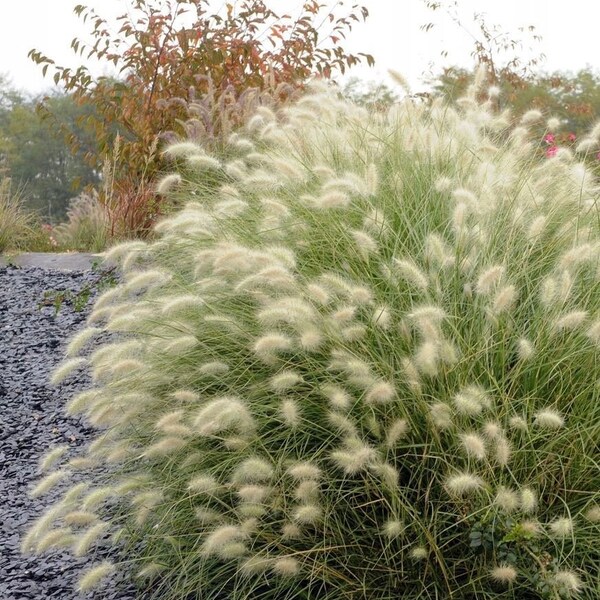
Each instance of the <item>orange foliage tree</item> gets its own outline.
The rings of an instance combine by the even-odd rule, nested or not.
[[[373,57],[365,53],[348,54],[341,45],[352,25],[367,18],[368,10],[354,3],[347,11],[339,1],[332,10],[314,0],[305,1],[297,18],[277,13],[261,0],[246,0],[227,4],[222,12],[210,13],[207,0],[130,0],[130,11],[117,18],[118,31],[114,34],[109,22],[91,8],[79,4],[73,11],[84,21],[91,23],[93,44],[85,44],[76,37],[70,45],[76,54],[113,64],[118,76],[94,78],[85,65],[74,69],[60,66],[37,50],[30,50],[29,57],[41,66],[44,74],[51,68],[55,79],[78,103],[91,105],[95,110],[86,117],[84,126],[94,134],[99,151],[86,154],[87,162],[99,171],[110,165],[110,184],[99,194],[111,217],[112,234],[144,233],[160,211],[160,199],[154,191],[154,182],[162,166],[157,147],[161,134],[178,129],[188,115],[189,104],[209,95],[214,105],[207,113],[210,121],[204,129],[211,134],[206,143],[217,143],[231,127],[239,124],[248,108],[244,92],[252,88],[261,94],[251,96],[255,103],[264,101],[265,96],[276,102],[303,85],[310,76],[319,75],[326,78],[364,60],[373,65]],[[73,149],[78,150],[79,139],[71,132],[65,132]],[[219,107],[226,108],[229,117],[225,126]]]

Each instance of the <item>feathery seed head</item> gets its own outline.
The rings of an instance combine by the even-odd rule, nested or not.
[[[585,513],[585,518],[593,523],[600,523],[600,505],[592,505]]]
[[[255,485],[245,485],[240,487],[237,493],[241,500],[253,504],[262,504],[272,492],[271,488],[265,486]]]
[[[354,475],[367,468],[376,458],[377,453],[374,448],[366,444],[361,440],[357,438],[347,438],[343,449],[331,452],[331,458],[338,468],[342,469],[346,475]]]
[[[463,389],[460,393],[456,394],[453,400],[454,405],[458,413],[467,416],[476,416],[480,414],[484,408],[489,408],[490,402],[484,390],[478,386],[472,385]]]
[[[508,585],[516,581],[517,577],[517,572],[515,568],[509,565],[500,565],[493,568],[490,573],[490,577],[495,581],[499,583],[504,585]]]
[[[198,339],[194,336],[188,335],[178,337],[162,346],[162,352],[175,356],[184,355],[198,345]]]
[[[215,376],[224,374],[229,371],[229,366],[225,363],[221,361],[212,361],[205,363],[199,367],[198,372],[199,376]],[[198,401],[198,395],[191,392],[186,392],[182,391],[180,392],[176,392],[173,394],[192,394],[195,398],[188,397],[188,401]]]
[[[579,153],[585,154],[593,151],[597,148],[598,144],[598,140],[594,138],[588,137],[580,141],[576,147],[576,151]]]
[[[392,448],[396,446],[399,441],[408,434],[409,428],[408,423],[406,419],[397,419],[391,423],[387,430],[386,437],[386,444],[388,448]]]
[[[458,203],[462,203],[471,209],[473,209],[478,206],[479,202],[478,198],[474,193],[469,190],[463,188],[459,188],[452,191],[452,196]]]
[[[333,426],[335,432],[339,432],[345,434],[349,436],[357,436],[357,429],[355,423],[351,419],[344,415],[335,411],[331,411],[333,412],[328,413],[327,418],[329,424]]]
[[[521,509],[524,513],[528,514],[532,513],[536,510],[537,506],[537,497],[535,493],[530,487],[525,487],[521,489],[520,495],[520,499]]]
[[[292,341],[289,337],[274,331],[273,333],[269,333],[259,338],[254,344],[253,348],[254,352],[260,356],[270,356],[275,353],[289,351],[292,347]]]
[[[228,525],[224,525],[212,531],[206,538],[202,546],[202,553],[206,556],[215,556],[226,560],[231,558],[228,548],[231,544],[241,542],[248,537],[238,526]]]
[[[391,540],[396,539],[400,537],[404,534],[406,530],[406,526],[404,522],[400,520],[391,519],[391,520],[386,521],[382,529],[382,532],[384,536]]]
[[[494,499],[494,505],[498,507],[498,509],[507,514],[512,513],[519,509],[521,503],[519,495],[514,491],[502,486],[498,488],[498,490]]]
[[[170,193],[182,183],[183,181],[179,174],[168,174],[160,180],[156,188],[156,193],[160,195],[166,195]]]
[[[285,425],[291,428],[295,428],[299,425],[301,420],[299,407],[297,402],[293,399],[289,398],[282,401],[280,407],[279,411],[282,419]]]
[[[179,390],[171,393],[171,397],[180,402],[189,403],[197,402],[199,399],[199,395],[196,393],[189,390]]]
[[[522,417],[518,416],[514,416],[509,419],[509,424],[512,429],[523,431],[527,431],[528,427],[526,420]]]
[[[108,522],[99,522],[91,527],[79,536],[76,539],[73,550],[75,556],[80,557],[84,556],[89,550],[92,545],[100,538],[106,534],[110,526]]]
[[[396,468],[392,465],[388,463],[381,463],[377,462],[371,464],[369,468],[381,481],[388,489],[395,489],[398,485],[399,474]]]
[[[588,316],[587,311],[579,310],[575,310],[565,314],[554,321],[553,327],[556,332],[567,331],[571,331],[576,329],[582,325],[586,320]]]
[[[450,406],[444,403],[440,402],[430,406],[430,416],[435,427],[439,429],[449,429],[452,425],[452,412]]]
[[[520,122],[524,125],[535,123],[543,118],[542,112],[536,109],[531,109],[523,114]]]
[[[271,567],[273,572],[277,575],[284,577],[293,577],[299,574],[300,570],[300,564],[298,560],[292,557],[284,557],[273,560]]]
[[[321,389],[321,391],[331,404],[332,408],[344,410],[350,407],[352,400],[348,393],[340,387],[334,385],[326,384]]]
[[[318,350],[322,346],[323,342],[323,336],[320,331],[314,328],[307,328],[302,331],[300,337],[300,344],[303,350],[309,352],[313,352]]]
[[[167,568],[166,565],[154,562],[152,562],[140,570],[136,574],[136,578],[143,580],[151,580],[159,575]]]
[[[164,415],[156,422],[155,427],[156,429],[163,430],[168,427],[172,425],[176,425],[180,423],[184,415],[184,410],[177,410],[171,412]]]
[[[232,429],[243,434],[248,434],[253,433],[255,426],[254,420],[248,409],[239,398],[225,396],[227,397],[218,397],[206,403],[201,410],[197,413],[193,424],[195,429],[196,433],[202,436],[213,436],[224,431]]]
[[[94,327],[87,327],[74,336],[71,340],[67,348],[66,353],[66,357],[72,357],[79,353],[79,352],[89,341],[102,332],[102,329]]]
[[[429,555],[429,552],[426,547],[422,546],[415,546],[411,548],[409,554],[410,558],[416,561],[426,560]]]
[[[520,530],[528,537],[531,538],[535,538],[539,536],[541,532],[541,527],[538,521],[534,520],[524,520],[519,523]]]
[[[297,524],[293,523],[286,523],[282,528],[282,540],[291,540],[298,539],[302,537],[302,530]]]
[[[216,479],[211,475],[197,475],[189,481],[187,489],[195,494],[215,495],[222,491],[222,487]]]
[[[185,440],[178,436],[169,436],[161,439],[157,442],[148,447],[144,453],[144,457],[151,458],[163,457],[181,450],[187,445]]]
[[[344,306],[331,314],[332,319],[337,323],[341,324],[346,323],[350,321],[355,317],[357,310],[356,306]]]
[[[365,396],[365,401],[369,404],[386,404],[393,400],[396,396],[396,392],[393,385],[384,381],[379,381],[372,385],[368,390]]]
[[[296,372],[291,370],[286,370],[277,375],[271,377],[270,382],[271,388],[276,392],[285,392],[303,382],[302,376]]]
[[[535,350],[534,346],[530,341],[525,338],[520,338],[517,343],[517,354],[520,360],[526,361],[533,357]]]
[[[541,235],[545,229],[547,220],[548,219],[542,215],[535,218],[531,223],[527,231],[527,236],[530,241],[536,241]]]
[[[199,171],[203,171],[216,170],[221,168],[222,166],[220,161],[216,159],[205,154],[194,154],[186,157],[186,161],[190,167]]]
[[[478,278],[475,289],[478,294],[487,295],[498,285],[504,274],[505,270],[503,266],[495,265],[485,270]]]
[[[534,424],[538,427],[545,429],[558,429],[564,427],[564,419],[557,410],[546,408],[535,413]]]
[[[237,484],[269,482],[275,474],[273,468],[266,460],[254,457],[245,460],[239,464],[232,474],[231,479],[232,483]]]
[[[445,485],[450,494],[458,496],[463,496],[480,490],[484,484],[483,480],[479,477],[469,473],[465,472],[448,477]]]
[[[239,570],[242,575],[249,576],[254,576],[263,573],[272,568],[273,564],[273,559],[259,555],[254,555],[242,561],[239,567]]]
[[[371,321],[375,326],[380,328],[383,330],[388,330],[391,325],[391,314],[389,308],[385,306],[378,306],[372,314]]]
[[[485,441],[479,435],[473,433],[469,434],[462,434],[460,437],[463,447],[467,455],[478,460],[484,460],[486,457]]]
[[[439,178],[435,181],[434,187],[435,191],[440,193],[449,192],[452,188],[454,182],[448,177],[443,176]]]
[[[560,129],[561,123],[560,119],[556,117],[552,117],[548,119],[546,126],[549,132],[552,132],[557,130]]]
[[[494,456],[498,464],[503,467],[507,466],[511,458],[512,450],[510,443],[506,437],[502,436],[495,439],[494,448]]]
[[[205,308],[205,301],[201,298],[192,294],[178,296],[169,300],[162,305],[161,313],[167,316],[174,316],[184,312],[197,311]]]
[[[404,279],[408,284],[413,286],[420,290],[425,291],[429,286],[429,280],[426,274],[412,261],[408,259],[402,259],[394,258],[393,261],[394,265],[394,269],[398,275]]]
[[[553,520],[549,525],[549,529],[553,536],[560,538],[570,537],[573,532],[573,522],[571,518],[567,517],[563,517]]]
[[[439,355],[439,346],[436,342],[428,341],[424,341],[419,347],[414,357],[414,364],[420,373],[434,378],[438,373]]]
[[[187,141],[183,141],[172,144],[167,148],[163,152],[167,157],[172,158],[186,157],[190,155],[198,154],[203,153],[202,147],[195,143]]]
[[[203,526],[211,525],[217,523],[222,520],[222,514],[216,511],[216,510],[204,507],[198,507],[194,509],[195,517],[199,524]]]
[[[374,238],[366,232],[358,230],[350,230],[350,234],[353,239],[360,257],[364,260],[368,260],[371,255],[378,253],[379,247]]]
[[[58,528],[48,532],[41,537],[37,543],[35,550],[38,553],[42,553],[50,549],[56,549],[67,548],[72,544],[74,537],[72,530],[68,528]]]
[[[39,471],[43,472],[48,470],[56,464],[64,455],[68,451],[69,447],[65,445],[61,445],[56,447],[55,447],[49,451],[40,459],[39,466]]]
[[[115,566],[109,561],[104,561],[94,568],[87,570],[78,583],[78,591],[84,593],[96,588],[101,581],[111,575],[115,570]]]
[[[70,472],[66,470],[58,470],[49,474],[45,477],[31,490],[30,495],[33,498],[41,496],[45,494],[70,475]]]
[[[134,274],[127,279],[123,289],[127,292],[134,292],[146,289],[153,289],[163,285],[169,281],[171,277],[168,273],[157,270],[149,270]]]
[[[111,486],[103,486],[95,489],[85,496],[81,504],[81,508],[84,510],[89,511],[101,505],[109,498],[115,496],[115,489]]]
[[[66,379],[75,371],[80,369],[87,364],[88,361],[84,358],[73,358],[62,362],[62,363],[54,372],[50,380],[51,385],[57,385]]]
[[[577,595],[584,587],[581,579],[575,572],[568,570],[558,570],[552,577],[553,584],[559,589],[561,593],[566,594],[568,597]]]
[[[322,472],[320,468],[315,465],[308,462],[301,462],[293,465],[286,470],[286,473],[295,479],[300,481],[307,480],[317,480],[321,478]]]
[[[315,202],[315,208],[328,209],[345,208],[349,206],[351,202],[351,199],[349,195],[342,191],[336,190],[332,190],[320,196]]]
[[[309,525],[313,526],[318,524],[321,520],[323,515],[323,511],[318,505],[312,504],[303,504],[294,511],[293,518],[294,520],[302,525]]]
[[[301,481],[294,491],[294,495],[295,499],[303,503],[310,504],[319,498],[320,490],[319,483],[312,479],[306,479],[308,480]]]
[[[503,436],[503,431],[499,423],[493,421],[489,421],[484,424],[483,431],[486,437],[491,440],[496,440]]]
[[[66,514],[63,518],[64,521],[67,525],[76,527],[87,526],[93,523],[95,523],[99,520],[98,515],[92,512],[88,511],[80,511],[72,511]]]
[[[493,300],[493,303],[491,308],[492,314],[496,316],[504,313],[512,309],[518,297],[518,293],[516,287],[513,285],[507,285],[498,290]]]

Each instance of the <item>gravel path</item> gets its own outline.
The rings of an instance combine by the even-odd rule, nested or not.
[[[134,590],[116,577],[110,585],[84,596],[73,591],[83,568],[105,557],[93,556],[75,560],[68,552],[55,551],[41,556],[23,557],[20,553],[20,539],[27,527],[58,494],[49,493],[41,499],[32,500],[27,493],[36,477],[38,460],[49,445],[66,444],[77,446],[84,444],[91,432],[80,420],[67,418],[63,412],[63,405],[75,390],[85,386],[86,380],[70,381],[56,389],[48,384],[49,374],[64,355],[64,347],[69,337],[83,325],[91,302],[80,312],[76,311],[72,302],[64,301],[57,315],[53,306],[49,304],[38,307],[46,290],[55,291],[68,290],[75,295],[98,280],[98,275],[90,271],[66,272],[36,268],[0,268],[0,600],[86,599],[91,600],[132,600],[135,596]]]

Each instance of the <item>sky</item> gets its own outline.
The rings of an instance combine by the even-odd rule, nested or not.
[[[542,41],[534,44],[532,53],[525,47],[515,52],[523,58],[546,54],[542,69],[547,72],[557,70],[574,72],[587,67],[600,73],[600,53],[596,51],[597,25],[600,21],[600,3],[581,0],[458,0],[458,7],[455,12],[460,24],[443,10],[432,12],[425,7],[423,0],[361,0],[371,13],[366,23],[356,24],[345,45],[347,51],[372,53],[376,62],[375,68],[360,67],[349,72],[365,80],[390,82],[386,71],[393,69],[403,74],[415,92],[425,88],[423,81],[430,73],[439,73],[445,65],[473,66],[471,55],[478,32],[473,20],[474,13],[484,13],[487,25],[498,25],[501,30],[518,36],[518,27],[534,26]],[[0,0],[0,74],[6,74],[14,86],[35,94],[52,88],[51,77],[43,78],[39,67],[27,58],[28,51],[34,47],[64,66],[79,66],[70,48],[70,42],[75,36],[90,40],[89,31],[73,13],[73,7],[79,2],[95,8],[100,15],[111,18],[126,11],[131,0]],[[277,10],[292,10],[302,5],[301,0],[266,0],[267,5]],[[421,26],[431,21],[435,26],[427,33],[421,30]],[[94,67],[94,74],[106,73],[101,67]],[[221,6],[221,0],[212,0],[214,7]],[[360,0],[347,0],[345,4],[349,5]],[[333,0],[321,0],[331,5]]]

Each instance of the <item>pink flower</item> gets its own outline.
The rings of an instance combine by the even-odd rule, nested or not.
[[[549,133],[545,135],[543,139],[547,144],[554,144],[555,140],[555,135],[551,133]]]
[[[575,134],[571,132],[571,133],[568,134],[568,141],[572,143],[576,141],[577,137],[576,134]]]
[[[599,160],[600,162],[600,152],[598,152],[596,156],[597,160]]]
[[[554,145],[551,146],[547,148],[545,153],[548,158],[554,157],[557,153],[558,149],[558,146]]]

